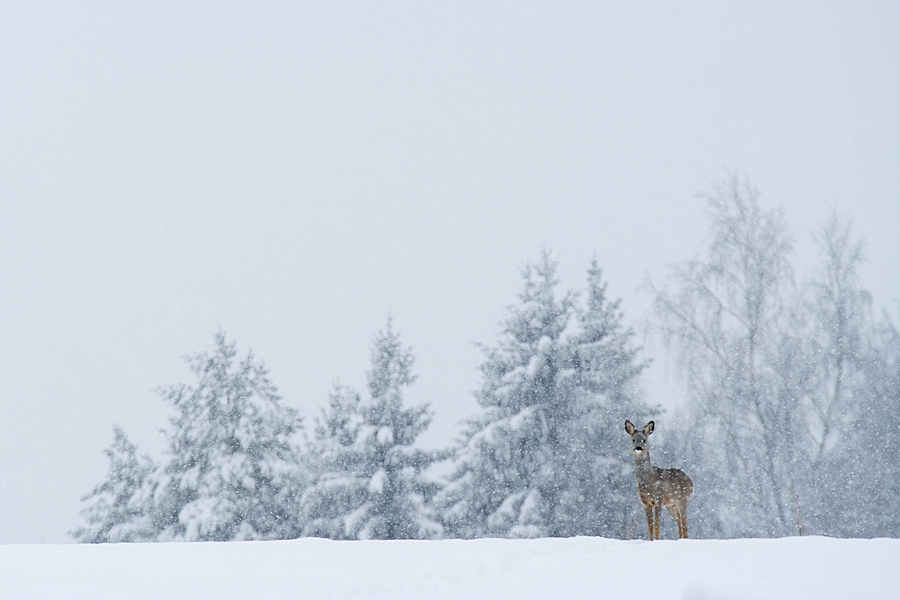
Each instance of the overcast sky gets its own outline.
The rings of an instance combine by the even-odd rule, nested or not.
[[[311,421],[336,380],[363,389],[370,341],[389,313],[416,355],[418,379],[407,400],[431,402],[437,417],[424,443],[449,445],[459,419],[473,413],[480,355],[473,342],[493,343],[506,306],[516,301],[521,267],[547,245],[559,259],[564,288],[580,286],[595,254],[630,323],[637,325],[650,305],[640,286],[646,276],[662,281],[668,265],[702,251],[707,222],[695,194],[734,169],[759,187],[766,207],[782,206],[795,237],[799,264],[810,265],[809,233],[836,206],[868,243],[864,282],[897,323],[900,310],[900,6],[895,2],[576,3],[192,2],[4,2],[0,10],[0,543],[67,542],[67,531],[81,524],[79,499],[104,477],[113,423],[121,425],[142,450],[159,457],[166,411],[154,388],[192,380],[181,356],[210,349],[218,327],[266,362],[283,396]],[[664,401],[671,381],[648,387],[649,401]],[[658,358],[647,381],[660,380],[666,359]]]

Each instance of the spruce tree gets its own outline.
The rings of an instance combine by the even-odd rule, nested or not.
[[[518,537],[585,535],[624,535],[625,517],[624,490],[631,487],[627,478],[627,455],[621,451],[621,424],[629,414],[644,416],[647,411],[635,400],[634,381],[643,368],[630,341],[634,334],[623,327],[617,303],[609,303],[599,267],[594,260],[588,275],[588,287],[583,308],[572,291],[557,298],[557,263],[545,249],[539,262],[525,266],[519,303],[509,308],[497,346],[484,348],[485,360],[481,366],[483,382],[475,396],[483,411],[469,420],[457,452],[455,470],[440,499],[447,530],[453,535],[469,538],[490,535]]]
[[[365,455],[359,445],[359,435],[362,423],[359,394],[344,385],[336,384],[329,397],[328,405],[315,420],[314,438],[305,454],[312,483],[304,493],[301,504],[302,508],[303,534],[307,536],[328,538],[337,540],[354,539],[354,532],[344,518],[367,502]]]
[[[640,420],[649,419],[651,411],[637,399],[637,381],[647,363],[639,358],[638,349],[633,342],[634,332],[624,325],[619,300],[610,301],[607,296],[607,284],[595,258],[587,272],[587,286],[583,293],[583,302],[576,304],[574,332],[567,337],[565,347],[566,367],[563,372],[563,380],[573,399],[571,415],[566,424],[566,445],[561,457],[567,467],[561,470],[568,478],[566,489],[560,495],[560,505],[553,518],[552,535],[598,535],[608,537],[626,537],[630,514],[636,509],[634,484],[630,455],[623,450],[621,417],[630,413]]]
[[[340,539],[421,539],[439,536],[440,527],[431,514],[426,501],[436,492],[436,484],[425,477],[423,471],[444,456],[441,452],[420,450],[414,447],[416,439],[429,426],[431,415],[428,404],[404,409],[403,391],[416,380],[411,370],[414,359],[411,349],[403,347],[389,317],[385,330],[376,334],[371,351],[371,369],[367,374],[369,398],[362,401],[357,393],[337,385],[327,408],[318,419],[310,455],[314,464],[311,469],[315,480],[304,496],[304,514],[307,534]]]
[[[84,543],[131,542],[152,540],[155,534],[152,520],[156,465],[150,457],[138,456],[136,446],[130,442],[122,429],[114,425],[114,441],[103,453],[109,458],[109,470],[105,481],[94,488],[92,492],[83,498],[82,502],[91,502],[80,512],[88,524],[71,532],[71,536]]]
[[[302,424],[295,409],[283,405],[275,387],[268,378],[268,370],[249,353],[243,361],[235,362],[235,344],[226,340],[223,332],[216,334],[214,352],[197,355],[188,359],[197,380],[196,386],[174,385],[162,391],[161,396],[176,410],[166,434],[168,459],[161,474],[161,483],[156,496],[156,509],[161,528],[156,539],[200,540],[281,539],[297,537],[300,532],[297,516],[297,504],[301,483],[293,439]]]

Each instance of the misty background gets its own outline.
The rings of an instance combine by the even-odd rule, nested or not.
[[[362,389],[373,335],[389,315],[415,353],[418,378],[406,400],[431,403],[436,418],[421,440],[429,447],[445,447],[458,432],[458,421],[474,412],[481,353],[472,343],[493,340],[505,307],[515,301],[522,266],[547,247],[558,257],[563,289],[579,286],[594,255],[629,324],[638,329],[652,302],[642,282],[664,280],[668,265],[701,252],[707,229],[704,205],[694,194],[732,169],[751,178],[765,207],[782,206],[797,247],[798,265],[811,265],[815,254],[808,234],[835,206],[867,243],[862,283],[896,322],[900,292],[900,44],[900,10],[894,3],[693,4],[689,7],[572,4],[545,6],[504,3],[481,5],[224,3],[80,4],[10,2],[0,8],[0,543],[71,542],[66,533],[79,523],[79,500],[104,474],[112,424],[120,424],[143,451],[158,453],[167,412],[155,389],[190,378],[182,355],[208,350],[218,328],[267,363],[281,395],[311,423],[336,380]],[[661,348],[648,342],[643,355],[656,359],[642,379],[649,402],[677,401],[680,385]]]

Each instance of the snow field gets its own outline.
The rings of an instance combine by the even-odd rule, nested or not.
[[[83,545],[0,545],[0,598],[43,599],[191,600],[344,599],[489,600],[640,598],[654,600],[895,599],[900,589],[900,539],[839,539],[812,537],[771,539],[626,541],[584,538],[520,540],[483,539],[475,540],[338,542],[312,538],[274,542],[182,543]]]

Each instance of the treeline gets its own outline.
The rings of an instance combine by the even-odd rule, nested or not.
[[[115,427],[107,478],[83,499],[85,525],[71,533],[81,542],[280,539],[315,536],[337,539],[402,539],[597,535],[624,538],[640,536],[643,529],[624,421],[644,421],[662,412],[642,399],[639,380],[646,365],[631,329],[625,327],[619,302],[609,300],[599,264],[591,262],[583,289],[560,293],[556,262],[548,251],[524,267],[518,301],[508,307],[496,343],[484,347],[477,413],[467,420],[454,446],[429,452],[415,446],[433,416],[428,405],[406,406],[403,393],[415,381],[413,350],[404,346],[390,319],[373,340],[365,394],[338,384],[311,424],[283,402],[264,365],[251,354],[238,360],[235,344],[219,332],[212,351],[188,359],[197,381],[164,388],[159,395],[171,408],[164,454],[159,461],[140,453],[121,429]],[[761,208],[755,188],[733,176],[704,195],[712,222],[706,255],[676,265],[665,285],[649,284],[657,305],[649,327],[665,341],[684,377],[686,404],[666,415],[666,443],[654,447],[654,463],[685,468],[696,483],[688,513],[692,537],[782,536],[800,533],[867,537],[900,535],[900,334],[887,316],[873,316],[870,296],[858,280],[863,248],[834,214],[814,236],[821,260],[817,273],[798,283],[791,264],[792,240],[779,211]]]

